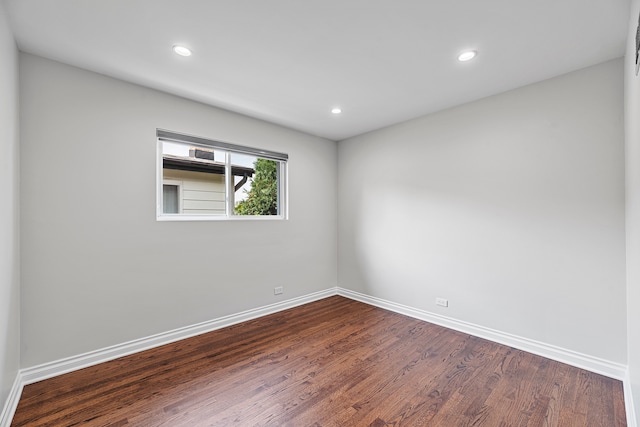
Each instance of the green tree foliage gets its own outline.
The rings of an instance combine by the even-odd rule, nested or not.
[[[277,215],[277,196],[278,192],[277,183],[277,169],[278,164],[276,161],[258,158],[254,164],[255,174],[252,183],[251,189],[247,191],[248,197],[239,203],[235,208],[235,214],[240,215]]]

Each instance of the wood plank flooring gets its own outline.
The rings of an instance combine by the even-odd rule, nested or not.
[[[622,385],[618,381],[528,353],[340,297],[334,296],[323,300],[26,386],[14,418],[12,426],[277,426],[414,426],[487,426],[492,427],[523,426],[590,426],[613,427],[626,426]]]

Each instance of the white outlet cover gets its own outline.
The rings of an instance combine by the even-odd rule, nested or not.
[[[436,298],[436,305],[442,306],[444,307],[448,307],[448,300],[444,298]]]

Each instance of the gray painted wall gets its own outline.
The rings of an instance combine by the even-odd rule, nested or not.
[[[19,215],[19,156],[18,115],[18,52],[8,22],[3,3],[0,2],[0,193],[0,369],[0,413],[3,407],[20,366],[20,284]]]
[[[337,285],[336,232],[337,143],[30,55],[20,54],[22,192],[22,366],[28,367],[227,315],[333,287]],[[156,154],[155,131],[157,127],[289,154],[289,221],[157,222],[155,218]],[[273,287],[284,286],[284,295],[274,296]]]
[[[338,146],[339,172],[339,284],[344,288],[618,363],[626,363],[625,242],[623,99],[623,62],[618,59],[542,82],[340,142]],[[448,298],[449,308],[435,306],[435,297]]]
[[[626,209],[627,269],[628,355],[628,362],[637,421],[640,426],[640,119],[640,76],[635,75],[635,37],[640,11],[640,0],[632,0],[631,9],[628,42],[625,65],[625,109],[626,153]]]

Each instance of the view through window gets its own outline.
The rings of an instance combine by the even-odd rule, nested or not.
[[[285,177],[288,155],[225,143],[158,130],[158,219],[195,219],[225,219],[237,217],[264,217],[285,218]]]

